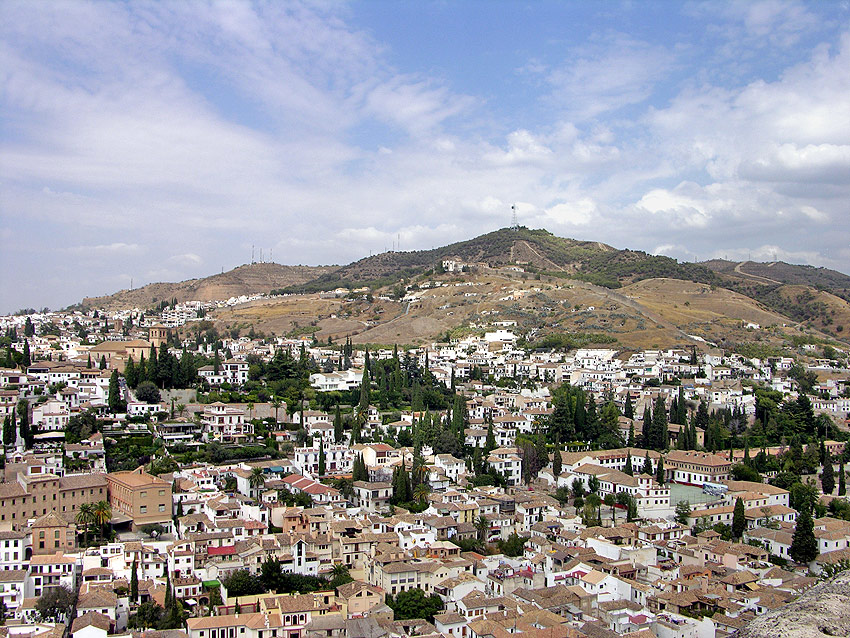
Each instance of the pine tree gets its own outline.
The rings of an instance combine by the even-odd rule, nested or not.
[[[821,478],[822,487],[824,494],[829,494],[831,495],[835,488],[835,481],[833,463],[830,452],[827,450],[825,453],[822,473]]]
[[[789,552],[790,557],[800,563],[809,563],[817,557],[818,553],[818,545],[813,530],[812,505],[810,501],[809,503],[803,503],[798,517]]]
[[[624,473],[632,477],[634,473],[633,471],[631,455],[629,450],[627,456],[626,463],[624,469]]]
[[[742,499],[739,496],[736,500],[733,512],[732,531],[733,537],[740,539],[741,538],[746,527],[746,522],[744,504]]]
[[[656,469],[656,481],[659,485],[663,485],[665,482],[664,470],[663,461],[663,457],[659,456],[659,457]]]

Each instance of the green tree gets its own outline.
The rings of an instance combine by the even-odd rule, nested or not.
[[[159,389],[152,381],[145,381],[138,384],[135,391],[135,396],[139,401],[143,401],[148,404],[156,404],[161,402],[161,394]]]
[[[830,452],[827,449],[825,452],[821,477],[822,489],[825,495],[826,493],[831,495],[835,488],[835,478],[834,474],[833,463]]]
[[[36,608],[40,616],[44,620],[59,622],[68,617],[76,602],[76,595],[74,591],[64,586],[52,586],[44,589],[42,594],[36,602]]]
[[[102,499],[93,505],[92,515],[93,515],[95,524],[99,525],[100,531],[100,536],[102,540],[105,538],[105,528],[112,518],[112,513],[111,508],[108,502]]]
[[[686,500],[680,500],[677,504],[675,510],[675,519],[679,524],[687,526],[691,512],[690,502]]]
[[[15,425],[13,421],[12,417],[7,415],[4,419],[3,426],[3,442],[5,446],[11,446],[15,441]]]
[[[326,461],[323,441],[320,441],[319,445],[319,449],[318,470],[319,476],[324,476],[326,473]]]
[[[790,557],[800,563],[808,563],[814,560],[818,554],[818,545],[813,530],[812,507],[811,503],[803,506],[798,517],[789,552]]]
[[[138,584],[138,578],[137,559],[134,554],[131,571],[130,588],[130,601],[135,604],[138,600],[139,593]]]
[[[745,510],[743,501],[739,496],[736,500],[733,512],[732,529],[733,537],[740,539],[746,529],[746,525]]]
[[[265,588],[260,578],[243,569],[244,570],[237,570],[233,572],[222,581],[227,590],[229,596],[247,596],[265,593]]]
[[[264,487],[265,483],[265,477],[262,468],[258,467],[253,467],[249,479],[249,487],[253,490],[260,490]]]
[[[845,472],[843,460],[839,465],[838,490],[838,496],[845,496],[846,494]]]
[[[143,603],[136,609],[136,613],[129,617],[128,626],[129,629],[154,629],[158,628],[164,613],[164,609],[153,601],[148,601]]]
[[[111,413],[116,414],[123,411],[123,401],[121,400],[117,369],[113,371],[110,377],[108,393],[108,408]]]
[[[396,597],[387,596],[387,605],[393,609],[395,620],[422,619],[433,622],[434,616],[444,608],[443,602],[439,595],[435,594],[428,596],[419,588],[402,591]]]
[[[634,476],[634,473],[630,451],[626,453],[627,455],[626,463],[624,469],[624,473],[630,476]]]
[[[552,471],[557,483],[557,477],[561,475],[562,469],[562,460],[561,451],[557,445],[556,445],[553,457],[552,466]]]
[[[343,422],[339,402],[336,405],[334,420],[334,439],[335,443],[339,444],[343,443],[344,439],[344,435]]]
[[[605,505],[611,507],[612,523],[613,526],[616,526],[616,499],[615,494],[609,493],[605,495],[604,500]]]
[[[656,476],[655,474],[656,482],[660,485],[664,485],[665,481],[664,462],[663,457],[659,456],[656,469]]]
[[[500,551],[507,556],[515,557],[523,555],[525,544],[529,538],[520,536],[514,532],[505,540],[497,542]]]
[[[90,527],[95,521],[93,504],[89,503],[83,503],[80,506],[75,517],[75,521],[78,526],[82,527],[84,535],[84,546],[88,547],[88,535]]]

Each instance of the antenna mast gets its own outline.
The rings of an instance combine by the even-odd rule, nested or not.
[[[514,203],[511,207],[512,211],[512,222],[511,229],[515,230],[519,228],[517,217],[516,205]]]

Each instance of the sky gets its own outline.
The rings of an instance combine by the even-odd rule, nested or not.
[[[520,224],[564,236],[685,259],[780,260],[850,271],[850,2],[773,0],[738,2],[527,2],[502,0],[323,2],[113,2],[0,0],[0,313],[28,307],[60,308],[92,296],[150,283],[206,276],[250,262],[252,251],[283,264],[343,264],[385,250],[429,249],[510,225],[514,204]]]

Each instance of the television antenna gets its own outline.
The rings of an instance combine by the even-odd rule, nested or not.
[[[517,219],[517,215],[516,204],[511,205],[512,215],[512,220],[511,229],[516,230],[519,228],[518,222]]]

